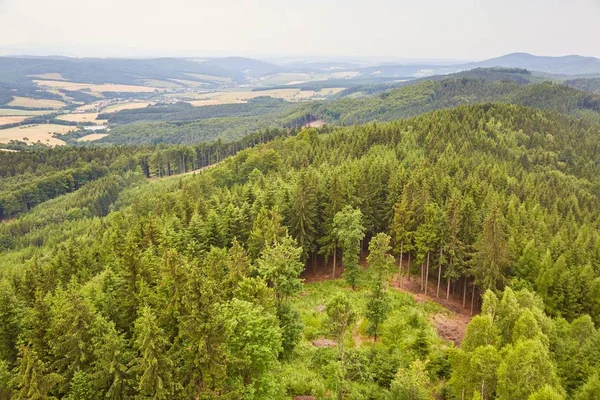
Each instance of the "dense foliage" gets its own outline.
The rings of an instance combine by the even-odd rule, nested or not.
[[[194,107],[184,105],[158,106],[135,110],[125,110],[108,116],[110,121],[118,124],[138,122],[134,124],[117,127],[100,142],[117,144],[164,143],[175,143],[190,144],[218,139],[232,140],[259,129],[278,127],[300,127],[316,120],[321,120],[334,125],[349,125],[377,121],[390,121],[414,116],[425,112],[464,105],[497,102],[515,104],[574,115],[595,121],[600,121],[600,96],[577,90],[566,85],[547,82],[538,83],[524,70],[490,69],[480,70],[476,69],[447,78],[439,78],[407,82],[400,87],[391,89],[387,85],[359,86],[341,93],[344,97],[336,100],[293,104],[271,99],[257,99],[247,104]]]
[[[439,111],[406,120],[324,130],[305,129],[296,136],[284,139],[285,131],[273,131],[269,143],[225,157],[262,140],[260,135],[247,139],[247,144],[221,154],[223,143],[213,145],[208,162],[198,165],[197,147],[170,147],[147,149],[149,167],[129,153],[124,160],[135,160],[127,171],[115,171],[84,185],[81,189],[34,207],[24,215],[0,225],[0,322],[0,396],[19,398],[214,398],[281,399],[310,394],[319,398],[426,399],[434,395],[450,398],[597,398],[600,337],[594,325],[600,323],[600,228],[599,224],[600,168],[600,126],[592,122],[513,105],[486,104]],[[408,296],[389,289],[392,272],[397,271],[389,252],[412,261],[399,273],[418,280],[425,293],[437,285],[438,296],[456,295],[481,315],[472,321],[460,351],[439,340],[427,320],[428,307],[416,306]],[[120,148],[87,150],[57,150],[9,155],[12,166],[3,170],[4,180],[22,176],[37,157],[39,172],[60,173],[85,160],[92,163],[121,157]],[[343,272],[344,279],[304,287],[298,275],[320,263]],[[158,177],[220,161],[214,168],[194,175],[149,181],[148,176]],[[329,337],[331,348],[312,345]],[[366,270],[361,269],[360,254],[366,255]]]

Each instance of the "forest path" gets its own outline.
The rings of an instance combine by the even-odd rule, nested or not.
[[[404,274],[401,285],[399,285],[397,272],[394,276],[391,288],[409,294],[419,303],[433,302],[443,307],[443,311],[430,315],[429,319],[436,328],[440,336],[444,339],[459,344],[464,336],[468,324],[472,318],[470,307],[470,297],[467,298],[467,306],[463,308],[461,295],[451,294],[446,301],[446,286],[444,281],[441,285],[439,298],[436,297],[437,287],[437,276],[431,271],[430,276],[427,296],[420,289],[420,276],[412,275],[409,281]],[[301,276],[307,284],[334,279],[332,272],[333,266],[330,259],[326,266],[321,258],[314,267],[310,262]],[[342,277],[343,269],[339,263],[336,269],[335,280]],[[365,269],[367,252],[364,252],[361,263]],[[403,264],[403,274],[407,269],[407,258]],[[353,334],[356,345],[357,338],[362,341],[360,337]]]

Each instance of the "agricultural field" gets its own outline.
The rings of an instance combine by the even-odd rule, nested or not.
[[[216,76],[201,74],[193,73],[189,73],[186,75],[188,75],[195,78],[209,81],[224,82],[232,82],[231,78],[225,77]]]
[[[98,124],[102,124],[107,121],[97,121],[97,116],[98,118],[99,113],[78,113],[76,114],[67,114],[58,116],[57,119],[66,121],[79,123],[90,122],[94,122]]]
[[[40,124],[38,125],[30,125],[0,130],[0,143],[6,144],[13,140],[24,141],[32,144],[39,142],[46,145],[53,146],[65,145],[65,142],[52,136],[55,134],[65,134],[77,128],[74,127],[54,124]]]
[[[144,108],[151,104],[150,102],[129,102],[127,103],[121,103],[113,104],[108,106],[101,111],[104,113],[108,113],[132,109]]]
[[[32,116],[41,115],[49,113],[49,111],[39,110],[30,110],[10,109],[6,109],[0,108],[0,117],[9,116]]]
[[[193,81],[189,80],[177,79],[172,79],[172,81],[176,82],[184,86],[191,87],[202,87],[208,85],[207,83],[203,82]]]
[[[27,116],[0,116],[0,126],[10,124],[17,123],[21,122],[27,118]]]
[[[288,89],[279,89],[255,91],[245,91],[215,92],[196,95],[194,100],[189,103],[195,106],[217,105],[226,104],[244,103],[253,98],[265,96],[282,99],[291,102],[305,101],[311,99],[322,99],[326,97],[340,92],[344,88],[325,88],[319,91],[307,90],[301,90],[297,88],[292,88]]]
[[[318,81],[324,81],[330,79],[339,79],[352,78],[361,74],[357,71],[338,71],[340,72],[308,73],[280,73],[262,78],[259,80],[261,84],[266,86],[289,85]]]
[[[144,81],[144,84],[151,87],[166,89],[180,89],[181,85],[175,82],[165,80],[161,80],[149,79]]]
[[[59,73],[42,73],[44,74],[39,74],[29,75],[29,77],[37,78],[47,80],[57,80],[66,81],[66,79]]]
[[[41,87],[53,89],[64,89],[74,91],[78,91],[85,90],[93,93],[114,92],[150,93],[161,89],[160,88],[133,85],[111,84],[97,84],[81,83],[65,81],[43,80],[33,80],[37,85]]]
[[[65,107],[66,104],[62,102],[57,100],[43,99],[37,99],[22,97],[15,96],[12,101],[8,103],[8,106],[21,107],[29,108],[46,109],[59,109]]]
[[[98,140],[103,138],[104,137],[108,136],[108,134],[104,133],[94,133],[78,138],[77,141],[80,142],[89,142]]]

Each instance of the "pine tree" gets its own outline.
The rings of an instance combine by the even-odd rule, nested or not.
[[[169,344],[162,329],[157,324],[156,318],[150,308],[146,306],[142,309],[139,317],[135,323],[135,341],[134,346],[137,353],[137,357],[133,359],[131,371],[137,377],[139,393],[145,398],[150,398],[155,400],[171,398],[173,391],[172,373],[173,363],[168,354]]]
[[[15,381],[16,391],[13,397],[16,400],[42,400],[51,399],[50,392],[55,386],[64,379],[59,374],[53,373],[49,373],[46,365],[40,360],[35,351],[25,346],[21,346],[19,352],[17,375]]]
[[[413,229],[412,213],[409,207],[407,194],[405,189],[402,194],[401,201],[396,204],[394,208],[393,218],[390,230],[394,245],[394,250],[400,258],[398,270],[398,280],[400,286],[402,282],[402,265],[405,251],[411,251],[412,247]],[[406,274],[410,274],[409,270]]]
[[[383,233],[380,233],[371,239],[369,246],[369,255],[367,258],[367,264],[371,276],[367,304],[366,317],[370,323],[368,331],[377,341],[379,327],[386,318],[391,308],[387,291],[388,281],[392,272],[394,261],[393,257],[388,253],[391,249],[389,236]]]
[[[343,259],[343,263],[345,267],[344,276],[348,283],[355,289],[360,271],[359,257],[360,249],[360,244],[365,234],[365,229],[362,224],[362,214],[360,210],[355,210],[350,206],[346,206],[343,210],[336,214],[334,218],[334,224],[337,237],[342,249]]]
[[[339,354],[339,364],[338,375],[339,379],[338,386],[338,399],[342,400],[346,389],[345,385],[346,377],[346,360],[345,339],[346,333],[356,321],[356,314],[347,296],[338,292],[326,305],[327,320],[329,328],[337,343]]]
[[[492,205],[483,224],[482,232],[475,246],[476,250],[472,262],[472,266],[476,284],[484,291],[488,289],[496,290],[499,283],[503,283],[506,279],[506,275],[509,262],[508,244],[506,237],[506,231],[504,219],[500,206],[497,202]]]
[[[314,175],[310,171],[302,170],[299,176],[297,184],[292,196],[293,200],[290,211],[290,232],[297,241],[302,250],[302,256],[303,260],[307,260],[309,253],[315,251],[316,240],[317,236],[317,210],[316,181]]]

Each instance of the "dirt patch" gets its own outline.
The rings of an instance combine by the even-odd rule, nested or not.
[[[329,339],[325,339],[323,338],[321,339],[317,339],[312,341],[311,344],[315,347],[336,347],[337,345],[338,344],[334,341]]]
[[[431,317],[430,320],[436,328],[439,334],[443,339],[454,342],[456,345],[460,344],[464,336],[468,324],[471,318],[465,315],[452,313],[451,315],[440,314],[436,314]]]
[[[462,307],[462,300],[461,296],[450,294],[446,300],[446,286],[442,284],[439,297],[436,296],[437,292],[437,282],[429,282],[427,297],[421,289],[420,276],[412,276],[409,280],[405,275],[399,285],[397,273],[393,282],[395,289],[409,294],[418,302],[422,303],[430,301],[438,304],[445,308],[446,312],[431,315],[430,320],[436,328],[440,336],[444,339],[459,344],[464,336],[468,323],[472,320],[471,309]],[[406,264],[404,270],[406,272]]]

